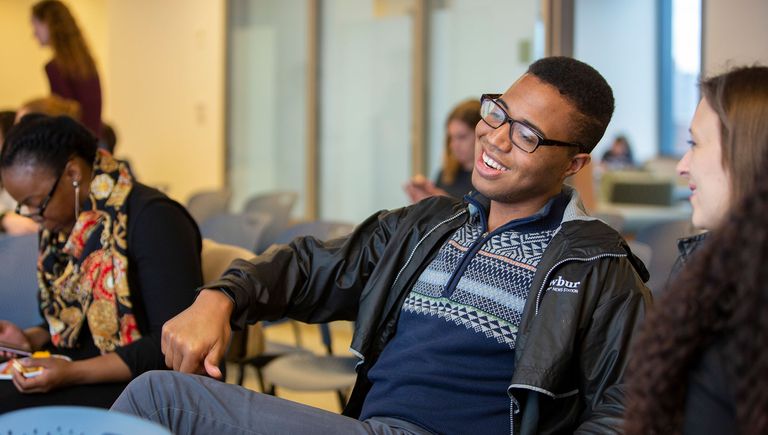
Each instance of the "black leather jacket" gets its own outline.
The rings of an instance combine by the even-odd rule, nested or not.
[[[704,232],[696,235],[683,238],[677,240],[677,246],[679,255],[672,267],[667,283],[667,286],[680,274],[683,268],[690,260],[694,254],[705,242],[708,236],[708,232]]]
[[[650,300],[650,293],[643,283],[648,277],[647,271],[616,232],[601,221],[586,216],[575,194],[566,186],[572,196],[560,229],[551,241],[539,264],[525,308],[517,339],[515,370],[508,389],[512,410],[513,432],[523,434],[572,432],[595,433],[619,432],[624,407],[621,381],[625,367],[630,340]],[[288,245],[277,247],[250,261],[237,260],[219,281],[209,284],[205,288],[221,288],[233,297],[235,304],[232,320],[233,327],[242,328],[248,323],[285,317],[313,323],[335,320],[356,320],[351,351],[361,358],[357,382],[344,414],[357,417],[370,386],[367,373],[395,332],[401,305],[419,275],[454,231],[467,221],[471,207],[465,202],[436,196],[405,208],[376,213],[358,226],[350,236],[323,243],[312,238],[298,238]],[[487,210],[487,200],[477,195],[467,200],[478,208]]]

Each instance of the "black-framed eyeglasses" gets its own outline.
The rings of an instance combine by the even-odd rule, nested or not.
[[[63,173],[57,177],[57,178],[49,192],[46,196],[42,201],[38,207],[30,207],[18,202],[15,210],[16,214],[26,217],[31,218],[37,217],[42,218],[45,211],[56,190]]]
[[[510,126],[509,138],[513,145],[525,152],[532,153],[540,146],[561,146],[578,147],[582,152],[586,148],[579,144],[555,140],[547,139],[539,132],[531,126],[522,121],[515,120],[509,116],[505,110],[498,102],[502,94],[483,94],[481,97],[481,107],[480,112],[481,118],[486,124],[495,129],[499,128],[508,122]]]

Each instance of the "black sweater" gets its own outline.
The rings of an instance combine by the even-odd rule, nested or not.
[[[193,301],[196,288],[203,284],[200,259],[201,247],[201,237],[196,224],[184,207],[158,191],[136,182],[129,196],[127,209],[128,219],[128,278],[133,309],[142,338],[127,346],[118,348],[115,352],[128,365],[134,378],[145,371],[166,368],[160,346],[162,324],[189,306]],[[94,344],[86,322],[78,340],[80,347],[75,349],[53,348],[54,353],[66,354],[76,360],[100,355],[99,349]]]

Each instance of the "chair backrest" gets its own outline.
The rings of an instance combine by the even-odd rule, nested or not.
[[[186,206],[189,212],[198,224],[200,224],[212,216],[218,214],[228,212],[230,203],[231,192],[225,188],[221,190],[201,191],[191,195]]]
[[[243,209],[244,213],[257,212],[269,213],[281,216],[288,220],[295,204],[298,198],[298,193],[289,191],[274,191],[276,192],[263,193],[252,196],[246,202]]]
[[[668,279],[673,266],[678,256],[677,240],[695,233],[689,219],[683,219],[656,223],[640,230],[636,235],[636,241],[645,244],[651,248],[651,259],[647,266],[651,276],[647,284],[655,295],[662,291]]]
[[[344,236],[351,233],[356,225],[344,222],[316,220],[318,221],[305,222],[294,225],[286,229],[277,237],[276,242],[281,244],[288,243],[297,237],[306,236],[312,236],[320,240],[328,240]]]
[[[38,239],[38,234],[30,234],[21,236],[12,236],[8,235],[0,236],[0,297],[3,301],[0,305],[0,319],[10,321],[23,328],[29,327],[39,324],[42,320],[39,312],[37,275]]]
[[[269,226],[264,232],[261,242],[256,248],[256,252],[262,252],[272,244],[275,243],[275,238],[286,228],[290,225],[292,211],[298,199],[298,193],[289,191],[273,191],[275,192],[261,193],[250,197],[245,203],[243,211],[245,214],[256,213],[265,213],[271,215],[273,219]]]
[[[237,259],[243,259],[247,260],[252,258],[256,255],[252,251],[235,245],[225,244],[207,238],[203,240],[201,259],[203,278],[204,282],[210,282],[220,277],[227,269],[231,262]]]
[[[255,254],[251,251],[235,245],[224,244],[208,239],[203,239],[201,259],[204,282],[209,283],[219,278],[234,260],[241,259],[247,260],[253,258]],[[262,353],[264,348],[264,341],[263,332],[260,324],[249,325],[247,331],[234,331],[226,360],[233,361]]]
[[[266,214],[260,213],[241,214],[223,213],[219,213],[208,218],[200,224],[200,230],[203,237],[211,239],[220,243],[228,244],[242,247],[249,250],[254,251],[258,245],[265,231],[272,221],[272,217]]]
[[[0,415],[0,426],[5,434],[81,434],[85,435],[112,434],[172,435],[169,430],[153,422],[130,415],[117,412],[111,412],[104,409],[78,406],[42,406],[15,411]]]

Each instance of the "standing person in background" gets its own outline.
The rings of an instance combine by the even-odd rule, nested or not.
[[[449,115],[446,124],[446,140],[443,166],[434,183],[421,175],[416,175],[405,185],[404,189],[413,203],[429,197],[437,195],[449,196],[460,199],[473,189],[471,180],[474,163],[475,127],[480,120],[480,102],[476,100],[467,100],[454,108]]]
[[[35,37],[42,46],[51,46],[54,52],[54,58],[46,64],[45,69],[50,85],[51,93],[67,99],[75,100],[80,104],[82,115],[82,123],[98,137],[101,135],[101,121],[102,99],[100,81],[94,60],[75,20],[66,6],[58,0],[43,0],[33,6],[31,20]]]
[[[768,67],[755,66],[736,69],[701,82],[702,97],[691,124],[691,147],[678,164],[679,173],[690,181],[693,226],[712,232],[679,241],[683,269],[678,279],[672,282],[645,323],[636,345],[629,378],[626,434],[723,433],[764,434],[768,429],[768,377],[768,353],[765,348],[768,332],[768,298],[765,263],[768,252],[768,232],[765,227],[765,216],[768,211],[768,179],[764,172],[768,157]]]

